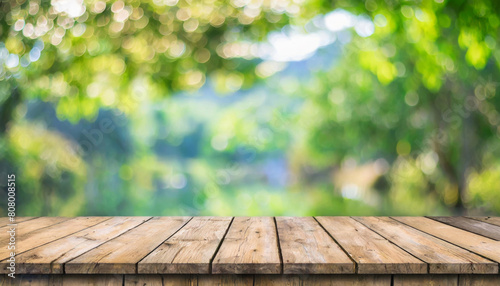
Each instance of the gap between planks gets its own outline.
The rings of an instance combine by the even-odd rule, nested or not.
[[[60,222],[25,233],[18,237],[16,237],[16,242],[18,246],[16,248],[16,255],[21,254],[30,250],[47,244],[52,242],[69,236],[98,224],[106,221],[111,219],[113,217],[75,217],[75,218],[64,220]],[[66,229],[71,227],[71,225],[65,226],[75,221],[82,221],[82,225],[72,226],[75,228],[72,230],[67,230],[61,235],[55,231],[45,233],[42,231],[49,229],[60,229],[63,225]],[[5,252],[6,248],[4,250],[0,250],[0,260],[8,259],[10,256],[8,252]],[[26,241],[34,245],[28,248],[24,249],[25,246],[23,245]],[[34,235],[35,239],[30,235]]]
[[[500,226],[477,220],[465,217],[451,217],[435,216],[431,217],[426,215],[427,218],[432,219],[463,230],[495,240],[500,241]]]
[[[209,273],[212,273],[212,265],[215,258],[221,247],[228,232],[231,227],[234,220],[234,217],[232,217],[230,222],[217,248],[212,256],[210,260],[209,267]]]
[[[337,243],[341,244],[348,253],[358,264],[358,274],[415,274],[428,273],[428,264],[412,254],[406,251],[399,246],[395,244],[369,226],[351,217],[318,217],[317,219],[332,236],[336,238]]]
[[[274,223],[275,225],[275,229],[277,237],[278,238],[277,241],[278,252],[280,260],[280,273],[283,274],[284,272],[284,264],[282,250],[281,248],[278,227],[276,219],[276,217],[273,217]]]
[[[151,216],[143,222],[128,230],[124,232],[113,238],[114,239],[119,237],[123,235],[129,231],[138,227],[149,221],[155,217]],[[70,261],[79,257],[86,254],[88,252],[94,249],[96,247],[94,247],[74,257],[70,260],[68,261]],[[65,267],[66,263],[63,263],[63,268],[62,266],[63,271],[63,274],[66,274],[66,270]],[[103,244],[108,242],[109,240],[105,242],[99,245],[99,246]]]
[[[467,273],[474,274],[493,274],[498,273],[498,264],[488,259],[486,259],[468,250],[463,249],[444,240],[436,238],[429,234],[420,230],[413,228],[387,217],[356,217],[355,219],[395,244],[407,252],[428,264],[428,273],[435,274],[463,274]]]
[[[152,253],[160,247],[168,240],[171,238],[187,225],[188,223],[192,221],[194,217],[190,217],[185,223],[167,238],[152,250],[148,253],[136,263],[136,268],[135,266],[136,272],[136,274],[138,274],[139,264],[141,262]]]
[[[193,217],[154,217],[144,223],[126,232],[117,238],[108,241],[78,257],[71,260],[65,263],[65,272],[73,274],[113,274],[119,271],[123,274],[137,274],[137,263],[145,257],[185,225]],[[150,234],[144,237],[144,233]]]
[[[314,219],[323,230],[334,242],[345,254],[352,262],[354,265],[354,273],[358,274],[358,264],[344,248],[343,246],[339,244],[337,240],[331,235],[317,219],[316,217],[313,217]]]

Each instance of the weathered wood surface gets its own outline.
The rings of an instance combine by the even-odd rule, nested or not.
[[[121,274],[120,284],[132,285],[162,283],[161,285],[210,285],[214,280],[217,285],[246,285],[248,278],[252,285],[282,283],[293,285],[337,285],[329,277],[353,277],[362,276],[376,284],[380,277],[393,277],[395,286],[400,276],[402,285],[414,283],[409,273],[418,278],[423,273],[429,283],[435,283],[433,276],[453,284],[454,279],[448,280],[444,275],[466,275],[463,280],[457,279],[458,283],[475,283],[479,285],[496,281],[499,286],[500,241],[492,238],[497,226],[493,217],[449,218],[403,217],[196,217],[96,217],[60,218],[40,217],[26,219],[18,218],[16,241],[16,274],[62,274],[66,275]],[[0,242],[4,244],[0,249],[0,273],[7,274],[10,252],[6,247],[10,237],[4,233],[0,235]],[[48,277],[54,281],[75,281],[53,275]],[[358,285],[355,279],[345,285]],[[118,276],[106,276],[112,281]]]
[[[238,274],[279,274],[281,271],[281,264],[278,246],[278,240],[276,232],[276,226],[273,217],[235,217],[213,262],[212,267],[212,273],[219,274],[225,274],[229,273]]]
[[[459,281],[458,285],[461,286],[496,286],[500,285],[500,275],[460,275],[459,277]]]
[[[42,228],[43,228],[63,222],[70,218],[58,217],[44,217],[31,220],[24,220],[19,222],[20,217],[16,219],[18,225],[13,228],[15,228],[16,240],[23,237],[26,234]],[[6,245],[10,239],[10,235],[8,232],[12,227],[7,225],[0,228],[0,245]]]
[[[12,286],[16,285],[45,286],[80,286],[84,285],[91,286],[118,286],[123,285],[123,275],[17,275],[15,279],[2,275],[0,278],[0,285],[3,286],[12,285]]]
[[[500,226],[500,217],[468,217],[468,218],[476,220],[481,221],[498,226]]]
[[[91,275],[29,275],[19,276],[15,279],[11,279],[7,277],[0,277],[0,285],[4,286],[11,285],[78,286],[82,285],[109,286],[220,286],[288,286],[292,285],[325,286],[391,286],[391,275],[157,275],[153,274],[147,275]]]
[[[221,218],[215,217],[195,217],[178,232],[138,263],[138,273],[180,273],[209,274],[211,261],[215,254],[231,222],[232,218],[228,217]]]
[[[283,259],[283,274],[307,273],[312,274],[355,273],[355,264],[312,217],[277,217],[276,220],[279,237],[281,251]]]
[[[255,276],[254,283],[255,286],[295,286],[300,286],[304,285],[313,286],[367,286],[391,286],[391,275],[259,275]]]
[[[416,274],[403,275],[399,274],[391,275],[340,275],[336,274],[330,275],[225,275],[160,275],[154,274],[134,275],[100,275],[86,274],[70,275],[24,275],[18,276],[14,279],[4,276],[0,276],[0,285],[5,286],[15,285],[48,286],[79,286],[83,285],[108,286],[223,286],[338,286],[389,286],[393,285],[404,286],[498,286],[500,281],[500,275],[438,275],[434,274],[428,275]]]
[[[16,224],[36,218],[37,217],[18,217],[13,220],[15,221],[11,221],[9,217],[1,217],[0,220],[0,227],[7,226],[5,225],[12,224]]]
[[[69,236],[30,250],[21,254],[16,257],[17,271],[24,273],[40,274],[49,273],[63,273],[63,264],[68,261],[110,240],[148,220],[151,217],[115,217]],[[7,273],[8,260],[4,260],[0,262],[0,272]]]
[[[403,224],[390,218],[384,217],[359,217],[354,218],[393,243],[428,264],[430,273],[486,273],[491,274],[498,273],[498,264],[479,256],[459,247]]]
[[[428,218],[418,217],[395,217],[396,220],[441,239],[451,243],[487,258],[495,261],[496,262],[500,262],[500,242],[448,225]]]
[[[464,217],[430,217],[430,218],[461,229],[481,235],[495,240],[500,240],[500,226],[493,225],[489,223],[471,219]]]
[[[161,275],[125,275],[124,280],[124,286],[142,286],[146,285],[151,286],[163,286],[163,279]]]
[[[138,262],[156,248],[189,221],[190,217],[158,217],[150,220],[129,231],[124,234],[101,245],[70,261],[65,264],[65,272],[74,274],[81,273],[104,274],[127,273],[136,273],[136,267]]]
[[[393,286],[418,286],[427,285],[432,286],[436,285],[443,286],[453,286],[458,285],[458,275],[394,275],[393,280]]]
[[[22,228],[16,231],[16,253],[19,254],[52,241],[75,233],[79,231],[104,221],[110,219],[109,217],[79,217],[77,218],[69,219],[59,223],[53,224],[53,221],[49,222],[53,225],[37,229],[29,232],[22,231]],[[0,261],[9,258],[11,251],[6,247],[2,247],[0,250]]]
[[[373,231],[351,218],[347,217],[317,217],[317,220],[356,262],[358,267],[358,273],[363,274],[371,274],[375,273],[380,274],[385,273],[389,274],[402,273],[408,274],[423,273],[427,273],[427,264],[404,251]]]

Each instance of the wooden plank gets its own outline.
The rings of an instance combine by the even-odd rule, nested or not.
[[[231,222],[232,217],[195,217],[179,231],[142,260],[138,265],[138,273],[158,273],[163,274],[167,273],[178,274],[209,274],[211,261],[225,234]]]
[[[319,222],[351,257],[356,261],[358,269],[357,273],[364,274],[406,274],[427,273],[427,264],[409,254],[360,223],[349,217],[316,217]]]
[[[109,217],[79,217],[77,218],[71,219],[43,228],[38,229],[27,233],[21,232],[16,235],[16,253],[18,255],[26,251],[42,245],[58,239],[74,233],[109,219]],[[9,250],[6,248],[0,248],[0,260],[7,259],[10,255],[11,250]]]
[[[459,286],[496,286],[500,285],[500,275],[460,275],[459,278]]]
[[[197,275],[162,275],[163,282],[163,286],[197,286],[198,284],[198,279]]]
[[[333,286],[387,286],[391,285],[391,275],[306,275],[301,277],[301,285],[322,286],[324,285]]]
[[[20,273],[41,274],[52,274],[63,273],[63,263],[68,261],[108,241],[146,221],[152,217],[115,217],[66,237],[30,250],[21,254],[16,257],[16,272]],[[10,263],[6,260],[0,262],[0,273],[9,273],[5,267]]]
[[[393,280],[393,286],[424,286],[426,285],[431,286],[454,286],[458,285],[458,275],[394,275]]]
[[[3,286],[25,285],[36,286],[45,286],[49,285],[49,276],[47,275],[16,275],[15,278],[11,278],[6,275],[0,275],[0,285]]]
[[[481,221],[498,226],[500,226],[500,217],[468,217],[468,218]]]
[[[159,275],[124,275],[124,286],[163,286],[163,281],[161,276]]]
[[[13,223],[11,222],[9,217],[0,217],[0,226],[4,226],[10,223]],[[16,223],[15,221],[14,223]]]
[[[198,286],[231,286],[235,285],[242,286],[253,286],[254,281],[254,277],[250,275],[199,275],[198,278]]]
[[[392,217],[395,219],[410,226],[432,235],[485,257],[493,260],[500,263],[500,242],[450,226],[427,218],[419,217]]]
[[[0,226],[2,227],[7,225],[8,224],[17,224],[26,221],[36,218],[37,217],[14,217],[14,221],[12,222],[11,223],[10,217],[0,217]]]
[[[281,267],[275,223],[273,217],[236,217],[233,222],[214,260],[212,267],[212,273],[217,274],[279,274],[281,271]]]
[[[50,226],[69,220],[69,218],[63,217],[42,217],[22,222],[18,224],[15,228],[16,236],[16,240],[28,233]],[[9,226],[5,226],[0,228],[0,245],[7,245],[11,235],[7,232],[12,228]]]
[[[300,277],[297,275],[255,275],[255,281],[254,286],[280,286],[284,285],[291,286],[297,286],[301,284]]]
[[[61,217],[44,217],[38,218],[32,220],[28,220],[20,223],[18,222],[17,226],[8,226],[0,227],[0,245],[7,246],[11,238],[9,232],[11,229],[15,229],[16,240],[33,231],[44,228],[48,226],[63,222],[64,221],[69,220],[69,218]]]
[[[49,275],[49,281],[48,285],[54,286],[58,285],[63,286],[122,286],[124,282],[124,278],[123,275]]]
[[[340,275],[335,275],[255,275],[255,286],[289,286],[294,285],[300,286],[304,285],[313,286],[391,286],[391,275]]]
[[[17,224],[23,222],[25,222],[36,218],[38,217],[15,217],[15,222],[13,222]]]
[[[38,218],[33,218],[33,219],[20,222],[17,222],[16,234],[19,236],[33,231],[54,225],[72,219],[67,217],[40,217]],[[0,231],[3,232],[10,228],[9,226],[0,227]]]
[[[498,264],[483,258],[475,254],[408,226],[387,217],[356,217],[355,219],[368,227],[408,252],[429,264],[429,273],[450,274],[473,273],[498,273]]]
[[[318,223],[313,217],[276,217],[277,226],[281,251],[283,259],[283,274],[328,274],[351,273],[355,273],[355,265],[353,262]]]
[[[123,275],[104,275],[22,275],[15,279],[5,280],[6,282],[0,285],[52,285],[74,286],[85,285],[121,285],[130,286],[134,285],[149,286],[216,286],[250,286],[254,285],[254,277],[251,275],[164,275],[161,277],[158,275]],[[272,285],[298,285],[321,286],[389,286],[391,281],[390,275],[281,275],[255,275],[255,285],[263,286]]]
[[[458,228],[484,236],[496,240],[500,240],[500,226],[496,226],[489,223],[484,222],[471,219],[463,217],[444,217],[428,217],[434,220],[454,226]]]
[[[105,243],[66,263],[65,268],[65,273],[98,274],[113,274],[117,273],[124,274],[136,274],[136,264],[183,226],[186,222],[190,221],[190,217],[156,217],[116,238]]]

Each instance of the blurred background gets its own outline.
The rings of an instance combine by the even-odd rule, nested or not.
[[[2,187],[2,215],[6,215],[6,174],[16,174],[18,216],[133,215],[490,215],[500,214],[500,1],[491,0],[425,0],[417,1],[373,0],[361,1],[285,0],[55,0],[48,1],[8,0],[0,3],[0,183]]]

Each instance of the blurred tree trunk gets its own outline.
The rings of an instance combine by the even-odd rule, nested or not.
[[[468,189],[468,177],[470,169],[473,164],[473,161],[475,157],[475,128],[472,113],[463,118],[462,123],[461,135],[460,158],[459,160],[460,164],[458,171],[458,198],[456,206],[456,210],[457,214],[462,215],[466,214],[466,209],[464,203],[467,197]]]
[[[10,94],[0,107],[0,134],[4,134],[6,131],[9,123],[12,119],[15,109],[21,102],[22,97],[21,92],[17,85],[11,81],[10,83],[11,87],[10,90]]]
[[[458,138],[449,137],[442,140],[442,138],[435,138],[433,144],[433,148],[438,156],[438,161],[441,168],[452,186],[456,188],[457,192],[457,198],[451,210],[455,215],[465,215],[467,210],[464,204],[468,189],[468,185],[467,178],[469,169],[472,164],[472,159],[474,155],[473,144],[474,137],[473,128],[472,115],[465,110],[465,93],[464,100],[458,107],[454,105],[452,87],[447,80],[447,91],[442,93],[445,97],[445,101],[447,105],[447,109],[441,110],[434,100],[432,107],[435,113],[436,124],[437,128],[442,128],[447,137],[454,133],[454,129],[461,128],[455,132],[460,134]],[[456,160],[452,150],[448,148],[452,140],[456,140],[459,142],[458,157]],[[448,109],[452,111],[451,115],[448,115],[446,120],[443,116]]]

